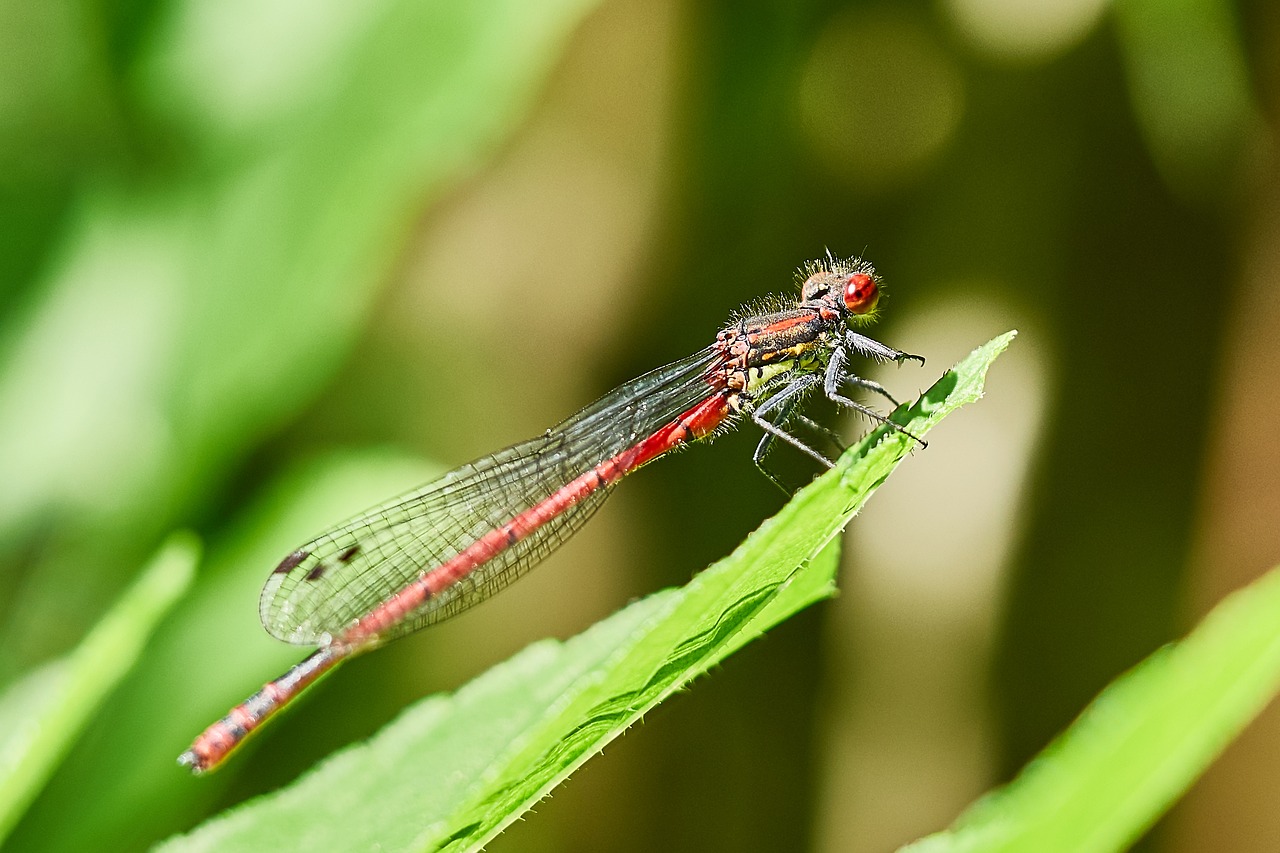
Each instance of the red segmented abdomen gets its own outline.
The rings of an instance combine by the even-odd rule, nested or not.
[[[450,559],[419,577],[362,618],[339,639],[341,643],[357,646],[376,640],[380,634],[401,622],[430,599],[446,590],[559,515],[579,500],[616,482],[636,469],[685,443],[706,437],[725,421],[731,411],[728,391],[721,390],[714,393],[632,447],[600,463],[564,485],[546,499],[485,534]]]
[[[280,678],[266,684],[262,689],[234,708],[224,717],[207,728],[179,758],[179,762],[194,772],[200,773],[216,766],[251,733],[259,727],[293,697],[356,651],[350,647],[331,645],[319,649]]]

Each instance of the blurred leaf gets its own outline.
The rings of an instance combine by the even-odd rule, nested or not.
[[[803,490],[732,553],[682,587],[644,598],[570,641],[537,643],[450,696],[436,696],[418,703],[369,742],[339,752],[290,787],[237,809],[164,846],[169,851],[293,849],[470,850],[492,838],[651,708],[770,627],[833,592],[838,559],[834,538],[916,443],[900,433],[879,428],[846,453],[837,467]],[[987,368],[1014,337],[1010,332],[973,352],[907,409],[895,411],[895,419],[919,436],[952,411],[980,397]]]
[[[172,535],[140,577],[71,655],[43,666],[10,686],[0,698],[0,842],[4,838],[52,773],[91,716],[137,660],[156,625],[189,586],[199,554],[199,543],[191,533]]]
[[[1280,690],[1280,568],[1221,602],[1185,640],[1160,650],[1105,689],[1073,725],[1034,759],[1014,782],[978,801],[951,829],[903,848],[912,853],[957,853],[961,851],[1100,851],[1128,849],[1193,782]]]
[[[269,118],[255,112],[252,122],[208,105],[210,83],[194,73],[169,76],[176,66],[218,76],[218,64],[205,58],[213,41],[228,45],[220,61],[231,64],[248,44],[238,16],[243,4],[212,4],[191,0],[171,7],[177,24],[159,30],[152,53],[139,59],[135,91],[158,127],[178,126],[190,136],[162,141],[174,160],[150,180],[99,181],[80,196],[42,294],[5,328],[0,343],[0,543],[58,512],[59,525],[5,639],[40,646],[38,636],[53,629],[40,608],[63,588],[66,618],[93,611],[95,582],[109,588],[126,568],[128,549],[159,534],[209,496],[243,452],[307,404],[344,360],[409,232],[427,204],[461,176],[477,168],[521,119],[569,35],[594,0],[557,0],[533,4],[512,0],[387,0],[354,18],[344,5],[270,4],[285,31],[298,28],[298,41],[252,43],[286,65],[307,31],[327,27],[331,35],[311,42],[306,62],[325,71],[312,89],[276,89]],[[86,558],[87,529],[103,571],[79,586],[71,582]],[[204,105],[198,120],[178,112],[178,105]],[[121,557],[113,567],[101,555]]]
[[[1114,7],[1132,102],[1154,161],[1170,186],[1187,200],[1194,202],[1216,197],[1240,179],[1250,146],[1258,146],[1264,126],[1251,85],[1237,10],[1226,0],[1120,0]]]
[[[264,577],[281,556],[331,522],[431,478],[439,470],[417,459],[386,451],[347,452],[326,455],[296,466],[268,486],[258,499],[246,505],[217,538],[211,539],[199,578],[173,615],[149,641],[145,657],[96,715],[92,729],[105,735],[89,738],[71,755],[14,835],[18,848],[73,851],[99,848],[98,839],[110,838],[114,849],[142,849],[206,813],[236,778],[234,770],[197,782],[179,769],[174,758],[201,728],[261,683],[297,661],[298,649],[269,638],[258,623],[256,602]],[[74,811],[75,821],[60,819]]]

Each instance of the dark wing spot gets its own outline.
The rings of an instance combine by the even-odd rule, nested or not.
[[[283,559],[278,566],[274,569],[273,573],[287,573],[296,567],[310,556],[309,552],[305,550],[300,549],[293,552]]]
[[[360,546],[357,544],[353,544],[340,553],[336,558],[338,562],[345,564],[351,561],[360,551]]]
[[[328,567],[324,562],[318,562],[305,576],[305,581],[314,581],[319,579],[324,574]]]

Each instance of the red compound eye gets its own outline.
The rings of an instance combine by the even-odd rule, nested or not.
[[[878,287],[872,276],[864,273],[854,273],[846,279],[843,296],[845,305],[849,312],[856,314],[867,314],[874,310],[878,301]]]

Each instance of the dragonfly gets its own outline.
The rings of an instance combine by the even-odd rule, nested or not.
[[[847,396],[857,388],[899,404],[881,384],[852,372],[855,357],[881,362],[925,361],[860,333],[877,315],[883,283],[871,264],[860,258],[841,260],[829,254],[798,270],[799,298],[741,309],[707,348],[623,384],[543,434],[474,461],[335,526],[288,554],[270,573],[260,596],[260,618],[266,630],[281,641],[317,647],[314,652],[208,727],[179,758],[179,763],[197,774],[217,767],[251,734],[325,673],[344,661],[470,608],[525,574],[583,525],[623,477],[665,454],[724,433],[749,420],[763,432],[752,460],[775,484],[783,485],[764,463],[779,441],[829,467],[834,463],[796,432],[801,425],[835,437],[799,409],[815,393],[925,444],[880,412]]]

